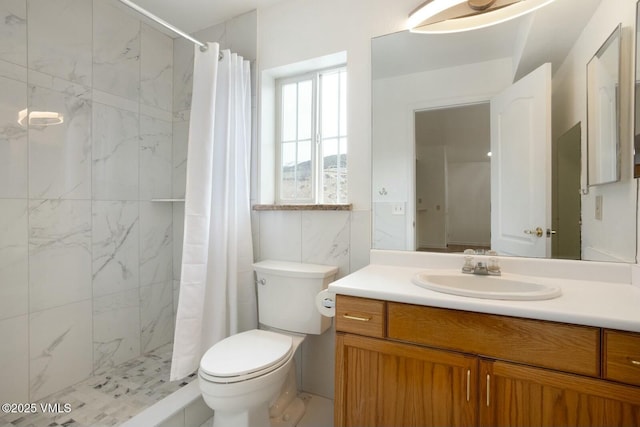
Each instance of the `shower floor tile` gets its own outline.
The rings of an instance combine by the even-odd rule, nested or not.
[[[37,402],[38,414],[11,414],[0,417],[0,427],[47,427],[66,426],[70,427],[109,426],[116,426],[131,418],[138,413],[189,383],[197,377],[195,373],[182,381],[168,382],[173,344],[167,344],[151,352],[112,368],[104,369],[87,379]],[[44,413],[39,409],[41,404],[70,404],[72,410],[68,413]]]

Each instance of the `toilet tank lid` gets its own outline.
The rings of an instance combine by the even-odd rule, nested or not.
[[[325,278],[336,274],[339,269],[335,266],[284,261],[268,260],[253,263],[254,270],[259,273],[270,273],[284,276],[293,277],[318,278]]]

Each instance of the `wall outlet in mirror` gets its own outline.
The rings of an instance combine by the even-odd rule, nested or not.
[[[404,203],[396,203],[392,205],[392,214],[395,215],[404,215],[405,213],[405,208]]]
[[[603,199],[602,195],[597,195],[595,198],[595,219],[598,220],[602,220],[602,205]]]

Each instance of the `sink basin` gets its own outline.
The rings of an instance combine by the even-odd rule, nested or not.
[[[425,272],[416,274],[412,280],[414,284],[427,289],[439,292],[456,295],[476,298],[510,300],[539,300],[552,299],[561,295],[561,289],[557,287],[500,276],[484,276],[459,273],[447,274],[435,274]]]

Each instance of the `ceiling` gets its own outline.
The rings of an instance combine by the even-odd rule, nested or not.
[[[602,0],[557,0],[552,3],[532,13],[501,24],[467,32],[444,34],[419,34],[406,31],[372,39],[372,67],[374,79],[384,78],[457,66],[470,63],[487,61],[509,57],[514,58],[514,81],[546,62],[551,62],[555,71],[562,62]]]
[[[222,22],[256,9],[267,7],[282,0],[131,0],[136,4],[185,32],[192,33]]]
[[[601,0],[557,0],[549,5],[531,14],[503,24],[474,31],[472,48],[470,50],[468,33],[429,35],[404,32],[374,39],[373,49],[387,52],[377,58],[384,58],[380,64],[373,63],[374,79],[459,65],[463,63],[478,62],[511,56],[520,49],[521,61],[514,73],[516,78],[527,73],[531,67],[528,60],[536,64],[547,62],[555,63],[564,58]],[[284,0],[131,0],[138,5],[187,33],[193,33],[253,10],[267,7]],[[519,40],[513,36],[521,31],[525,22],[526,40],[525,46],[516,46]],[[386,48],[389,43],[402,48]],[[425,53],[417,56],[416,51]]]

